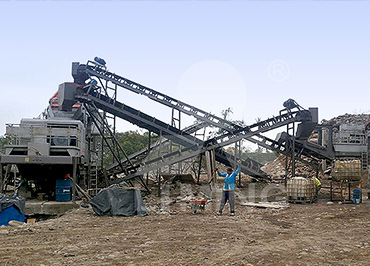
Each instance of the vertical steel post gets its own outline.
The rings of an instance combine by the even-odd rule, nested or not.
[[[157,172],[158,186],[158,192],[157,196],[160,197],[161,195],[161,168],[158,168]],[[160,144],[158,152],[158,156],[161,156],[162,148],[163,148],[162,145],[162,132],[161,130],[159,136]]]
[[[104,133],[105,135],[104,131],[104,127],[103,130],[103,135],[101,136],[100,137],[101,150],[100,151],[100,166],[102,170],[104,167],[104,160],[103,162],[104,156]]]
[[[161,195],[161,170],[159,167],[157,172],[158,184],[158,192],[157,196],[160,197]]]
[[[293,122],[293,125],[292,130],[293,128],[292,137],[292,156],[291,154],[292,158],[292,177],[296,176],[295,175],[295,125]]]
[[[172,108],[171,117],[171,126],[172,126],[180,130],[181,130],[181,113],[180,111],[175,109],[176,108]],[[173,144],[173,141],[170,141],[169,151],[170,153],[174,151],[175,151],[174,147],[178,147],[179,151],[181,149],[180,145],[176,144]],[[177,174],[181,174],[181,170],[182,164],[183,163],[179,162],[177,164]],[[169,174],[170,172],[171,174],[173,165],[171,165],[173,164],[169,165]]]
[[[113,131],[115,137],[116,135],[116,120],[117,116],[115,114],[113,117]],[[117,98],[117,84],[115,84],[114,93],[114,103],[116,102]]]
[[[287,186],[288,172],[289,172],[288,165],[289,152],[288,148],[289,150],[289,144],[287,139],[285,142],[285,157],[286,155],[285,160],[285,174],[284,181],[285,187]]]
[[[214,186],[216,183],[215,172],[216,166],[215,151],[215,149],[213,149],[209,152],[211,152],[211,167],[212,171],[211,174],[213,182],[212,183]]]
[[[285,187],[287,184],[287,180],[289,172],[289,168],[288,161],[290,156],[290,160],[292,169],[291,173],[293,178],[295,175],[295,124],[293,123],[292,127],[289,127],[289,123],[287,126],[287,130],[288,140],[287,139],[285,143],[286,153],[285,172]],[[289,134],[290,132],[291,129],[292,131],[291,135]],[[291,138],[289,137],[290,135],[291,137]]]
[[[367,132],[368,135],[366,137],[367,146],[366,147],[366,153],[367,159],[366,157],[368,164],[366,170],[367,180],[367,186],[370,186],[370,177],[369,170],[370,172],[369,162],[370,146],[370,139],[369,132]]]
[[[151,131],[148,131],[148,153],[150,152],[151,146]],[[148,186],[149,180],[149,171],[146,175],[146,186]]]
[[[115,104],[117,97],[117,85],[115,84],[114,88],[110,88],[108,85],[110,84],[107,82],[106,86],[107,92],[108,95],[108,89],[114,90],[113,91],[113,97],[110,97],[114,100],[113,104]],[[116,115],[114,115],[112,116],[114,117],[110,116],[106,118],[111,118],[109,119],[113,120],[113,127],[111,131],[114,139],[115,137],[116,139]],[[118,141],[117,144],[112,138],[111,142],[113,147],[113,149],[118,155],[119,159],[121,159],[123,158],[119,156],[120,154],[118,145]],[[113,156],[113,162],[114,164],[115,159]],[[108,125],[108,121],[107,119],[107,123]]]
[[[199,186],[200,182],[200,177],[202,164],[203,154],[200,154],[199,164],[197,176],[197,183]]]
[[[74,204],[76,201],[76,192],[77,176],[77,166],[78,158],[76,157],[72,157],[73,171],[73,175],[72,177],[74,181],[73,183],[72,190],[72,200]]]
[[[233,164],[235,164],[233,166],[234,170],[235,170],[237,162],[237,153],[238,147],[237,143],[239,142],[235,142],[234,153],[234,160]]]
[[[239,152],[238,150],[239,156],[240,161],[242,158],[242,149],[241,151],[242,144],[242,140],[240,140],[239,143]],[[241,187],[241,180],[242,176],[241,175],[241,170],[239,173],[238,186]]]
[[[206,164],[206,169],[208,178],[208,182],[211,182],[212,180],[212,150],[209,150],[205,152]]]
[[[148,151],[150,151],[151,145],[151,131],[148,131]]]

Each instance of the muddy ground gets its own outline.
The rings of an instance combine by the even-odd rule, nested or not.
[[[172,201],[170,210],[155,209],[150,205],[151,215],[144,217],[98,217],[89,209],[80,208],[70,211],[63,216],[16,228],[0,230],[0,265],[6,265],[369,265],[370,257],[370,205],[367,200],[359,205],[334,203],[330,206],[324,202],[311,204],[291,204],[289,209],[275,210],[250,208],[237,204],[235,217],[229,216],[226,210],[224,216],[214,216],[220,202],[216,200],[208,205],[203,213],[191,214],[191,210],[187,207],[188,203]],[[238,198],[238,203],[244,200]]]

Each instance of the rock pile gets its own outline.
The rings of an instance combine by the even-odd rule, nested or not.
[[[285,169],[286,159],[285,155],[279,155],[275,160],[264,165],[261,169],[267,173],[273,179],[280,179],[284,178],[285,174]],[[311,177],[316,175],[316,169],[299,161],[296,161],[295,168],[295,175],[298,176],[307,177]]]
[[[324,125],[333,125],[334,130],[338,130],[341,124],[356,125],[367,125],[370,121],[370,114],[345,114],[333,118],[329,120],[323,120],[322,123]],[[264,165],[261,169],[271,176],[274,179],[279,179],[284,178],[285,174],[285,155],[279,155],[275,160]],[[308,165],[302,163],[296,160],[296,176],[316,176],[316,169]],[[313,143],[317,143],[318,139],[318,134],[315,130],[309,138],[308,141]]]
[[[331,125],[335,128],[339,128],[339,125],[343,124],[358,125],[364,125],[370,122],[370,114],[347,114],[346,112],[346,114],[339,116],[333,118],[327,121],[325,121],[321,122],[325,125]]]

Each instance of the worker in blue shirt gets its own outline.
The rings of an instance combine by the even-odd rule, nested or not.
[[[236,171],[234,173],[232,168],[227,168],[227,173],[220,173],[217,168],[216,171],[220,177],[224,177],[224,184],[221,203],[220,208],[218,215],[222,215],[222,212],[225,205],[227,201],[229,201],[230,209],[230,215],[233,216],[235,215],[234,200],[235,202],[235,185],[236,177],[239,173],[241,169],[241,162],[242,161],[238,160],[238,167]]]

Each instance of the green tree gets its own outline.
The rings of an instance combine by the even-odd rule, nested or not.
[[[247,146],[243,146],[245,147],[242,147],[242,156],[241,156],[243,159],[250,158],[262,164],[264,164],[275,159],[277,156],[277,154],[264,148],[259,146],[254,150]],[[231,107],[221,111],[221,116],[222,118],[240,126],[243,127],[247,126],[243,120],[234,120],[230,117],[233,113],[233,111]],[[212,138],[222,134],[223,130],[219,128],[214,128],[214,130],[210,131],[209,138]],[[261,118],[257,118],[256,121],[257,123],[261,121]]]
[[[0,152],[1,154],[5,154],[5,145],[9,145],[10,143],[10,141],[9,137],[4,136],[0,136]]]
[[[228,107],[228,108],[221,111],[221,117],[225,120],[227,120],[239,126],[244,127],[246,126],[245,122],[242,120],[235,120],[231,119],[231,115],[233,114],[233,111],[231,107]],[[216,128],[212,126],[210,127],[214,129],[209,132],[208,139],[216,137],[224,133],[224,130],[221,128]]]
[[[138,131],[127,131],[125,132],[120,132],[116,133],[116,138],[120,145],[128,156],[142,149],[147,147],[149,143],[149,132],[141,133]],[[113,156],[110,152],[105,156],[104,160],[104,164],[105,166],[109,165],[114,162],[113,161]],[[158,138],[158,136],[154,134],[152,134],[151,139],[151,143],[153,144]],[[125,158],[120,158],[123,159]]]
[[[277,157],[277,155],[276,153],[265,149],[260,147],[253,151],[249,151],[251,150],[242,153],[242,157],[245,158],[247,157],[252,159],[262,164],[272,161]]]
[[[118,141],[124,150],[128,155],[132,154],[148,146],[148,142],[149,136],[148,131],[143,134],[142,134],[138,131],[126,131],[128,132],[119,133],[115,134]],[[159,138],[155,135],[156,136],[152,136],[152,142]]]

